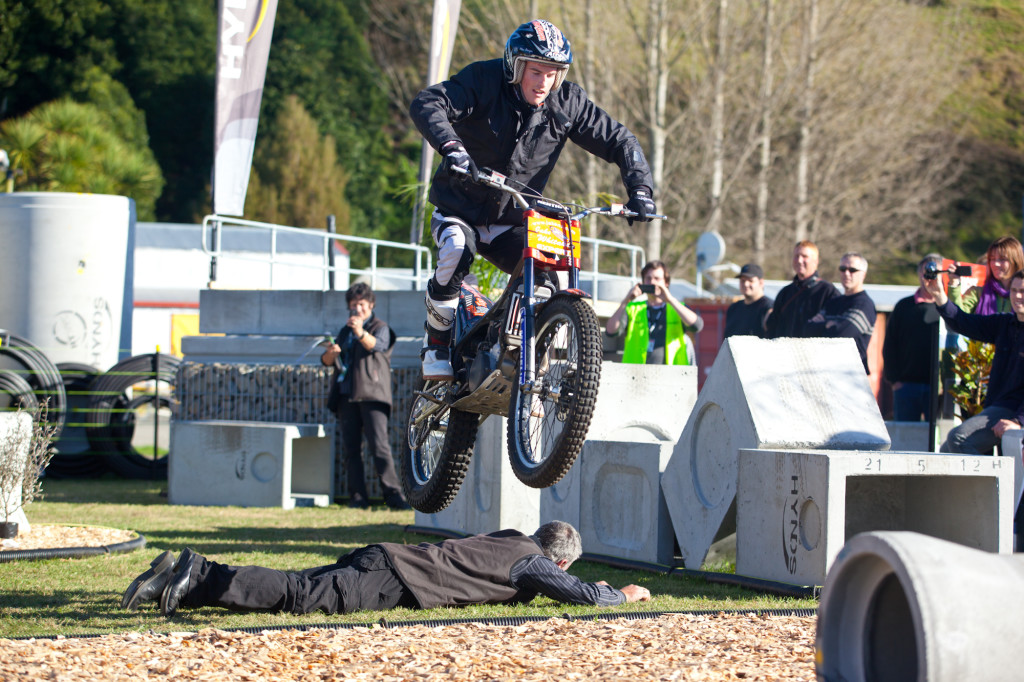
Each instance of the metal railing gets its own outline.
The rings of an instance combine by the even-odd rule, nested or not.
[[[275,265],[320,271],[322,290],[328,290],[334,274],[341,272],[354,276],[367,275],[371,288],[377,288],[379,278],[385,277],[409,282],[412,289],[425,289],[427,281],[433,273],[432,258],[433,250],[425,246],[340,234],[314,229],[285,226],[218,215],[207,215],[202,221],[202,249],[211,259],[211,280],[216,280],[216,265],[219,260],[237,260],[269,264],[269,288],[273,290]],[[622,281],[637,282],[645,253],[644,248],[628,244],[583,236],[580,244],[590,256],[589,267],[581,271],[581,280],[591,280],[593,299],[600,299],[600,284]],[[270,242],[267,253],[244,252],[222,249],[223,229],[231,227],[255,228],[269,232]],[[278,237],[282,234],[292,234],[311,239],[318,238],[322,241],[322,263],[301,262],[278,251]],[[350,262],[344,266],[335,265],[331,256],[332,241],[366,245],[370,251],[368,267],[354,268]],[[602,248],[626,252],[629,262],[629,276],[600,272]],[[392,267],[385,271],[377,264],[381,249],[393,249],[412,252],[414,259],[413,267],[407,270]]]
[[[414,258],[413,267],[404,273],[400,269],[388,270],[387,278],[409,281],[412,289],[423,289],[432,273],[432,250],[424,246],[334,233],[314,229],[285,226],[218,215],[207,215],[202,221],[202,247],[204,252],[211,257],[211,280],[215,278],[216,263],[219,258],[264,263],[270,265],[269,288],[274,289],[274,266],[296,267],[321,271],[321,288],[328,291],[332,274],[343,272],[353,276],[367,275],[371,288],[377,288],[378,278],[384,275],[384,271],[378,265],[378,257],[382,249],[394,249],[411,252]],[[262,229],[269,231],[270,243],[268,254],[251,254],[222,250],[222,229],[231,226]],[[321,252],[323,260],[319,263],[302,262],[283,255],[278,251],[278,238],[279,234],[292,234],[307,238],[318,238],[322,240]],[[366,245],[370,251],[368,268],[354,268],[350,260],[343,268],[335,264],[330,256],[333,241]]]

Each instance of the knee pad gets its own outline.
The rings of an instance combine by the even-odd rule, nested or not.
[[[432,232],[438,248],[437,264],[433,277],[428,286],[432,285],[434,297],[438,299],[444,299],[458,296],[463,278],[468,273],[476,252],[476,240],[474,231],[465,223],[451,219],[438,220],[436,217],[432,223]]]

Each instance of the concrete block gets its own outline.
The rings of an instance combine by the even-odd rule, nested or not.
[[[667,366],[626,364],[606,361],[602,363],[601,380],[594,415],[587,435],[588,439],[663,441],[677,441],[697,399],[697,368],[689,366]]]
[[[583,461],[579,478],[580,516],[578,527],[585,552],[651,563],[672,565],[674,538],[660,482],[661,472],[671,455],[673,444],[668,442],[650,443],[597,440],[586,442],[581,454]]]
[[[1024,458],[1022,458],[1022,439],[1024,439],[1024,429],[1012,429],[1004,432],[1001,441],[1000,451],[1002,456],[1011,458],[1014,463],[1014,511],[1019,507],[1024,489]]]
[[[886,421],[885,425],[891,441],[890,449],[894,451],[919,452],[929,452],[928,422],[910,422]],[[941,446],[949,432],[956,424],[953,420],[941,419],[935,424],[938,430],[935,441],[935,452]]]
[[[891,443],[852,339],[790,339],[764,340],[753,337],[731,337],[724,342],[664,472],[662,483],[680,551],[688,569],[700,567],[712,542],[734,530],[725,522],[735,499],[738,449],[791,449],[887,450]]]
[[[814,450],[739,450],[737,509],[737,574],[802,585],[821,585],[843,545],[857,533],[887,530],[913,531],[989,552],[1010,553],[1012,549],[1012,517],[1013,463],[1006,458],[921,453],[845,452]]]
[[[0,412],[0,466],[13,469],[15,473],[23,470],[30,453],[31,440],[33,431],[33,420],[28,412],[16,411],[14,412]],[[0,520],[17,523],[19,527],[19,534],[30,531],[30,526],[21,504],[23,490],[19,476],[17,483],[0,488]]]
[[[595,410],[587,436],[588,443],[598,441],[620,441],[643,443],[676,443],[697,397],[697,371],[695,367],[641,365],[604,362]],[[587,448],[586,443],[575,464],[560,482],[541,491],[541,517],[544,521],[563,520],[580,529],[580,480],[583,470],[587,465],[585,455]]]
[[[506,437],[506,419],[491,415],[480,426],[468,472],[458,494],[449,507],[437,514],[415,513],[415,524],[421,526],[455,531],[468,534],[487,533],[502,529],[513,528],[525,533],[534,533],[540,524],[540,490],[526,486],[517,479],[508,460]]]
[[[296,495],[302,505],[328,506],[332,500],[333,458],[332,440],[321,425],[303,425],[262,422],[196,421],[171,420],[171,455],[168,465],[168,495],[170,504],[225,506],[279,507],[290,509],[296,506]]]
[[[344,291],[280,290],[229,290],[207,289],[200,291],[200,332],[207,333],[258,335],[316,335],[337,333],[348,317],[348,308]],[[375,312],[392,326],[397,335],[421,335],[425,316],[422,291],[376,291],[375,296]]]
[[[252,364],[320,365],[320,358],[324,349],[318,345],[325,339],[322,335],[264,336],[253,336],[232,334],[220,336],[189,336],[181,338],[181,346],[184,361],[207,364],[222,363],[254,365]]]

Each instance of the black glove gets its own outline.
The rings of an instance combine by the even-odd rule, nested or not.
[[[444,159],[442,164],[448,174],[453,176],[460,175],[453,169],[457,168],[468,173],[473,181],[477,181],[479,177],[479,170],[461,142],[453,140],[447,143],[441,147],[441,153],[444,154]]]
[[[627,218],[628,225],[632,225],[634,221],[647,222],[654,220],[652,216],[656,214],[657,210],[650,191],[645,187],[639,187],[632,190],[629,201],[625,204],[625,208],[638,214],[637,218]]]

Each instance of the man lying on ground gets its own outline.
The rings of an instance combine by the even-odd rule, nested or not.
[[[580,535],[570,523],[554,521],[543,525],[531,537],[514,530],[416,545],[381,543],[363,547],[340,557],[337,563],[296,572],[286,572],[258,566],[235,567],[213,562],[186,548],[175,561],[170,550],[155,558],[148,569],[131,583],[122,597],[122,608],[135,609],[147,601],[159,601],[161,613],[171,617],[179,607],[219,606],[237,611],[308,613],[318,610],[330,614],[401,607],[427,609],[442,606],[500,603],[513,604],[527,603],[539,593],[563,603],[608,606],[651,599],[649,590],[633,584],[616,590],[605,582],[587,583],[565,572],[582,553]]]

